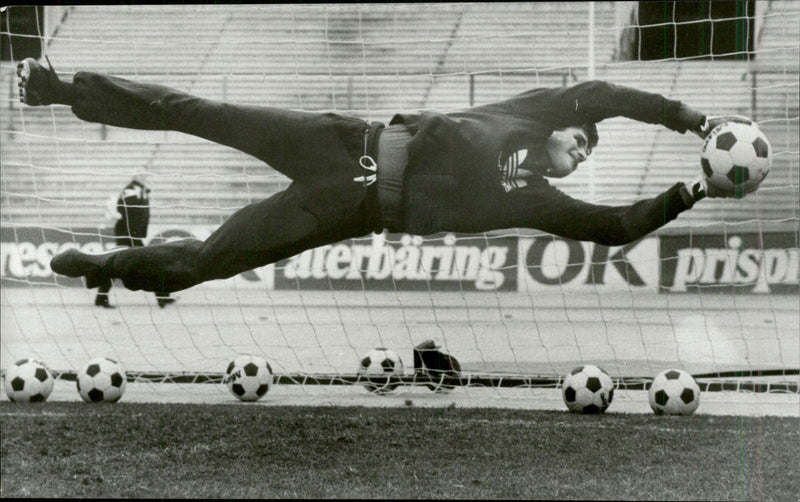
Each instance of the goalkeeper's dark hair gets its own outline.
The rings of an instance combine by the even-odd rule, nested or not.
[[[582,126],[587,136],[588,143],[588,147],[593,150],[597,144],[599,139],[597,128],[595,123],[586,123],[582,125]]]

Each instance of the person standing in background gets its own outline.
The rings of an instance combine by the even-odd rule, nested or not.
[[[150,216],[150,208],[149,201],[151,189],[147,185],[147,175],[143,173],[136,173],[119,195],[113,195],[108,198],[106,218],[115,222],[114,227],[114,234],[117,246],[132,248],[145,246],[143,240],[147,235]],[[109,301],[109,293],[113,282],[110,280],[99,286],[94,305],[106,308],[114,308]],[[162,308],[176,300],[167,293],[156,293],[158,305]]]

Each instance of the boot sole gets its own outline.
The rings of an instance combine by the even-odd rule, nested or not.
[[[29,94],[27,89],[31,71],[29,62],[26,59],[17,64],[17,75],[19,79],[18,85],[20,97],[20,101],[24,104],[33,105],[28,100]]]

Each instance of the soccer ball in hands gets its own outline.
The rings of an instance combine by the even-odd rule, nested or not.
[[[226,370],[224,381],[232,394],[242,401],[256,401],[266,395],[273,383],[273,372],[269,363],[262,357],[254,355],[240,355],[230,362]]]
[[[769,141],[762,131],[755,125],[732,122],[727,122],[714,128],[707,136],[701,150],[701,165],[708,182],[721,191],[733,195],[738,198],[756,190],[769,172],[772,161],[772,151]]]
[[[11,401],[20,402],[42,402],[47,400],[53,389],[54,383],[54,377],[50,369],[43,363],[37,360],[25,358],[18,361],[8,369],[5,375],[5,390]]]
[[[569,410],[573,412],[589,414],[605,412],[612,402],[614,393],[614,386],[611,377],[602,369],[593,365],[585,365],[574,368],[565,378],[562,387],[562,397]]]
[[[385,395],[390,393],[396,389],[400,384],[399,379],[402,375],[404,370],[404,366],[402,361],[396,353],[390,349],[379,347],[370,351],[361,358],[357,373],[360,379],[366,380],[364,386],[368,391],[378,395]]]
[[[125,392],[126,384],[126,374],[124,368],[117,362],[109,358],[100,357],[90,360],[77,374],[77,390],[82,399],[87,403],[100,402],[117,402]]]
[[[648,395],[650,406],[656,414],[683,415],[692,415],[699,405],[700,395],[700,388],[692,376],[688,373],[679,369],[669,369],[658,374],[654,379],[650,387]]]

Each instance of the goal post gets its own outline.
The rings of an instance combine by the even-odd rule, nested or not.
[[[388,347],[407,364],[398,381],[406,385],[425,385],[412,369],[412,347],[430,338],[461,362],[463,393],[475,387],[558,387],[564,375],[576,365],[595,364],[606,369],[621,387],[641,390],[661,370],[679,366],[695,375],[703,390],[798,393],[800,365],[800,280],[800,230],[798,52],[800,9],[794,1],[743,3],[735,13],[717,12],[719,2],[697,2],[697,11],[685,12],[680,2],[654,2],[661,10],[635,2],[547,2],[541,3],[83,6],[47,7],[33,15],[40,32],[14,32],[24,7],[4,7],[0,33],[10,57],[0,63],[2,335],[1,370],[23,357],[39,357],[68,381],[87,360],[103,355],[123,362],[132,380],[145,383],[220,383],[226,365],[238,354],[258,354],[268,359],[281,384],[348,385],[363,393],[356,370],[360,357],[375,347]],[[559,87],[597,78],[662,94],[706,113],[752,116],[772,142],[774,166],[760,189],[743,200],[705,200],[664,228],[629,245],[613,247],[564,239],[530,229],[505,229],[482,234],[374,234],[310,250],[274,264],[175,293],[178,302],[160,309],[151,293],[129,291],[117,283],[109,293],[116,310],[97,309],[82,281],[53,275],[49,258],[70,247],[96,253],[116,246],[104,211],[107,197],[120,191],[134,173],[146,170],[152,190],[149,244],[185,237],[205,239],[235,210],[286,188],[290,181],[266,165],[240,152],[181,133],[127,130],[79,121],[66,106],[28,107],[18,103],[15,69],[17,41],[36,37],[62,78],[84,69],[172,86],[211,99],[316,112],[332,112],[387,123],[396,112],[451,111],[494,102],[535,87]],[[628,204],[664,191],[677,181],[690,181],[699,171],[699,138],[617,117],[598,124],[600,140],[589,167],[553,184],[573,197],[601,204]]]

